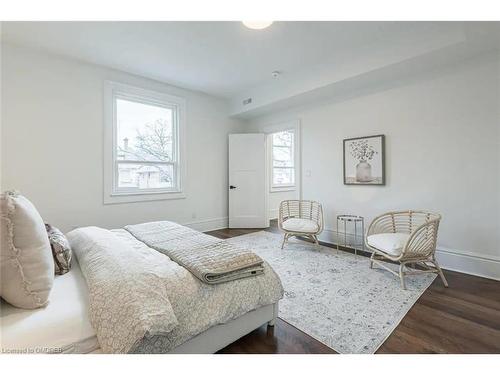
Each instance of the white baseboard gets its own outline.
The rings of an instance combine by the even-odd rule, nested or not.
[[[500,280],[500,257],[483,254],[473,253],[469,253],[459,250],[446,248],[438,246],[436,253],[436,257],[441,267],[445,269],[496,280]],[[326,242],[332,244],[337,244],[337,234],[335,230],[325,229],[324,230],[319,237],[320,241]],[[350,233],[347,234],[348,241],[352,241],[354,236]],[[340,236],[344,237],[344,233],[339,231]]]
[[[269,212],[269,218],[270,220],[277,219],[278,217],[278,209],[270,209]]]
[[[444,248],[438,246],[436,253],[436,259],[442,267],[448,270],[455,271],[492,279],[500,281],[500,258],[488,255],[467,253],[453,249]]]
[[[182,224],[186,226],[199,231],[204,232],[221,229],[228,228],[228,217],[220,217],[218,218],[207,219],[190,222],[184,223]]]

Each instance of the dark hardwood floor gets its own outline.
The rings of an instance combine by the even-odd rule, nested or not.
[[[450,271],[444,271],[450,286],[445,289],[438,277],[419,299],[390,336],[376,353],[500,353],[500,282],[483,278]],[[279,318],[274,328],[261,327],[223,349],[218,353],[250,353],[259,354],[276,353],[287,354],[328,353],[333,354],[335,351]],[[229,238],[257,231],[261,229],[223,229],[207,233],[220,238]],[[279,232],[275,222],[267,231]],[[321,243],[326,246],[332,245]]]

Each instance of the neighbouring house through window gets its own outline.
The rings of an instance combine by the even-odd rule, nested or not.
[[[153,189],[170,189],[176,186],[176,176],[175,171],[178,167],[176,157],[176,140],[173,109],[151,104],[144,104],[139,102],[116,98],[116,155],[115,166],[117,177],[117,183],[114,191],[148,190]]]

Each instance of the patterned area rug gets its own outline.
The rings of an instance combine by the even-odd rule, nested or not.
[[[399,279],[383,269],[369,269],[369,258],[352,254],[322,246],[318,246],[296,239],[291,239],[284,250],[280,250],[282,235],[262,231],[227,239],[232,243],[238,244],[252,250],[268,262],[280,276],[285,290],[285,296],[280,302],[279,317],[340,353],[374,353],[393,331],[420,296],[430,285],[435,278],[436,274],[427,274],[407,277],[407,290],[401,290]]]

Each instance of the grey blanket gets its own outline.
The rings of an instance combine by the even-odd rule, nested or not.
[[[264,272],[263,260],[252,252],[228,243],[225,241],[199,232],[172,222],[160,221],[127,226],[123,228],[131,233],[134,237],[148,246],[166,255],[171,259],[187,269],[195,276],[202,281],[209,284],[217,284],[261,274]]]

